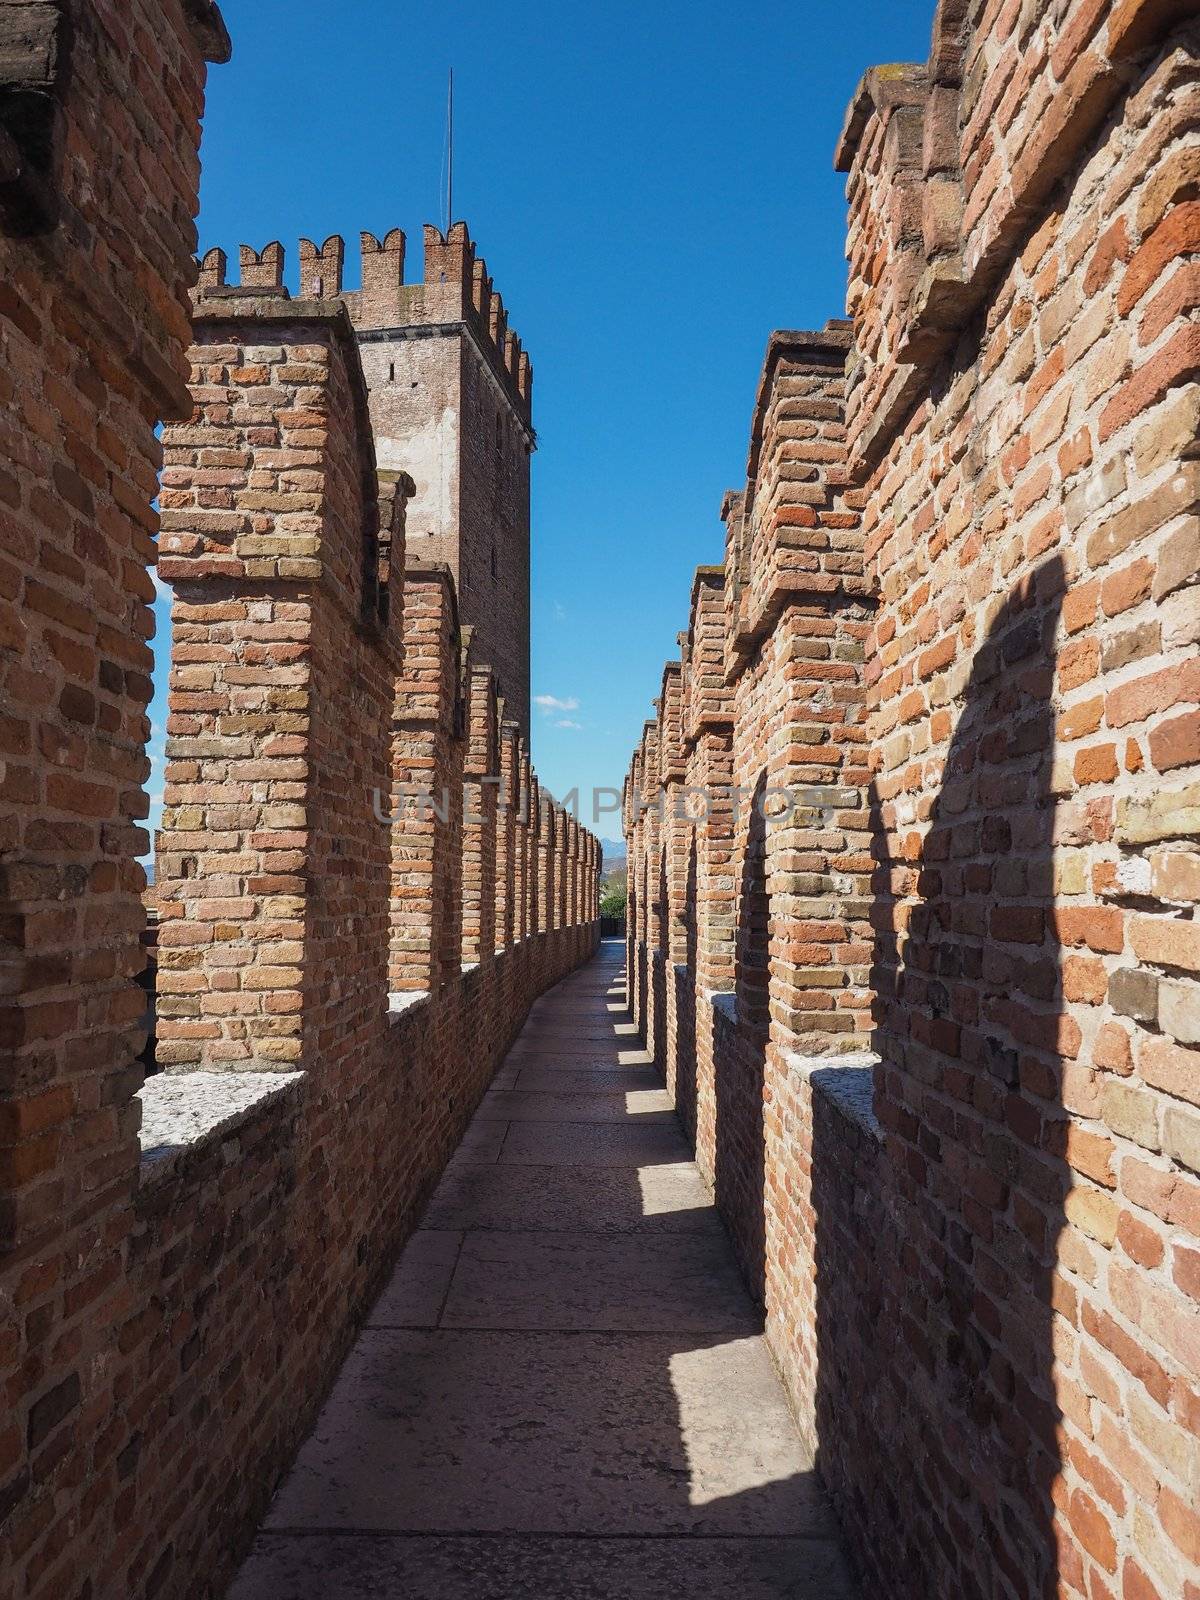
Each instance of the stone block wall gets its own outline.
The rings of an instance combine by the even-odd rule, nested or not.
[[[667,696],[636,754],[627,791],[633,996],[766,1312],[768,1333],[872,1594],[1159,1600],[1200,1594],[1200,1301],[1195,1270],[1200,1257],[1200,966],[1195,945],[1200,749],[1196,188],[1200,157],[1200,45],[1190,7],[1151,0],[1028,6],[943,0],[927,64],[870,71],[853,102],[836,156],[848,176],[849,325],[773,337],[754,415],[748,486],[727,499],[725,566],[699,572],[681,664],[684,703],[710,706],[684,737],[688,784],[731,775],[733,804],[681,829],[669,821],[676,770]],[[680,850],[697,863],[682,911],[695,942],[682,963],[652,899]],[[745,792],[763,781],[792,795],[787,817],[760,817]]]
[[[4,976],[0,1068],[0,1592],[33,1600],[219,1596],[371,1300],[535,996],[589,955],[597,942],[599,850],[546,799],[549,881],[578,885],[569,911],[536,931],[536,781],[489,683],[464,652],[453,582],[446,569],[405,559],[406,475],[379,484],[354,330],[340,303],[273,294],[282,253],[270,248],[244,263],[245,289],[223,294],[211,260],[190,304],[204,61],[225,59],[230,41],[210,0],[73,1],[5,7],[0,23],[0,419],[8,467],[0,475],[0,738],[0,942]],[[164,832],[158,862],[158,1075],[142,1086],[145,775],[154,558],[177,593]],[[463,824],[463,773],[504,776],[523,807]],[[496,882],[502,828],[506,904],[525,909],[500,920]],[[431,790],[431,826],[403,802],[413,788]],[[31,94],[44,121],[26,150]]]

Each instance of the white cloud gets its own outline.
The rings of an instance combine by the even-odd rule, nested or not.
[[[173,589],[163,580],[159,576],[156,570],[151,567],[150,572],[157,598],[162,601],[170,608],[173,602]]]
[[[583,725],[579,722],[571,719],[564,718],[555,720],[554,726],[561,728],[572,729],[581,729]]]
[[[553,614],[556,620],[564,622],[567,618],[567,611],[559,601],[553,601]]]
[[[555,712],[568,712],[578,710],[580,703],[576,697],[561,698],[549,694],[534,696],[534,702],[545,715]]]

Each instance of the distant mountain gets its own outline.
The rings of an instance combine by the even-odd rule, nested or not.
[[[627,858],[626,844],[623,840],[615,840],[600,838],[603,855],[603,870],[605,874],[624,869]]]

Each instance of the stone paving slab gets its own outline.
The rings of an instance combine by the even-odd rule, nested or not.
[[[569,1065],[548,1065],[531,1063],[515,1070],[513,1087],[524,1092],[538,1091],[543,1092],[602,1095],[642,1090],[661,1092],[662,1080],[654,1069],[648,1066],[612,1066],[602,1065],[581,1068],[573,1058]]]
[[[606,946],[596,961],[543,998],[496,1078],[275,1502],[229,1600],[701,1600],[854,1600],[829,1506],[792,1417],[719,1219],[642,1047],[619,1008],[621,946]]]
[[[587,1330],[623,1332],[675,1331],[683,1333],[757,1333],[760,1325],[730,1254],[727,1241],[718,1235],[700,1236],[681,1234],[631,1240],[625,1235],[605,1237],[592,1234],[502,1233],[471,1234],[462,1242],[439,1325],[460,1328]]]
[[[480,1110],[489,1117],[506,1118],[515,1122],[576,1122],[665,1123],[675,1126],[675,1114],[668,1095],[662,1088],[637,1090],[611,1094],[591,1094],[499,1088],[489,1092]]]
[[[264,1524],[270,1529],[315,1528],[437,1532],[802,1534],[833,1538],[835,1527],[762,1340],[757,1337],[699,1340],[676,1333],[646,1335],[366,1329],[351,1352],[320,1418]]]
[[[631,1046],[615,1049],[610,1045],[580,1045],[572,1047],[554,1048],[540,1047],[535,1050],[513,1050],[507,1059],[506,1065],[518,1071],[534,1067],[544,1070],[610,1070],[616,1068],[642,1068],[654,1071],[653,1062],[648,1052]]]
[[[782,1538],[639,1538],[375,1536],[321,1534],[306,1536],[263,1535],[228,1600],[506,1600],[515,1595],[527,1600],[854,1600],[855,1593],[837,1547],[827,1540]]]
[[[705,1185],[692,1162],[648,1166],[636,1171],[598,1167],[571,1169],[454,1163],[443,1178],[426,1214],[426,1226],[435,1229],[544,1230],[579,1232],[704,1232],[726,1237]]]
[[[651,1123],[639,1126],[579,1122],[565,1124],[511,1123],[497,1159],[508,1164],[575,1166],[641,1167],[661,1163],[676,1163],[689,1159],[689,1149],[677,1126]]]
[[[368,1315],[367,1326],[432,1327],[438,1324],[464,1240],[463,1231],[422,1227],[411,1237],[388,1284]]]
[[[495,1162],[498,1158],[509,1128],[508,1119],[490,1119],[477,1114],[454,1155],[453,1162]]]

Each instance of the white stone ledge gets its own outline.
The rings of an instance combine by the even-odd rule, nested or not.
[[[873,1108],[873,1075],[880,1058],[872,1051],[859,1051],[838,1055],[813,1055],[787,1051],[786,1058],[789,1068],[810,1081],[814,1093],[821,1093],[835,1105],[844,1115],[877,1142],[882,1141],[882,1130]]]
[[[388,1007],[389,1021],[393,1022],[430,999],[429,991],[401,991],[388,994]]]
[[[735,993],[728,991],[704,991],[703,996],[713,1010],[735,1026],[737,1022],[737,999]]]
[[[141,1183],[156,1181],[176,1166],[181,1156],[208,1141],[227,1137],[257,1109],[293,1090],[306,1075],[301,1072],[200,1072],[160,1074],[147,1080],[137,1097],[142,1104],[141,1149]]]

